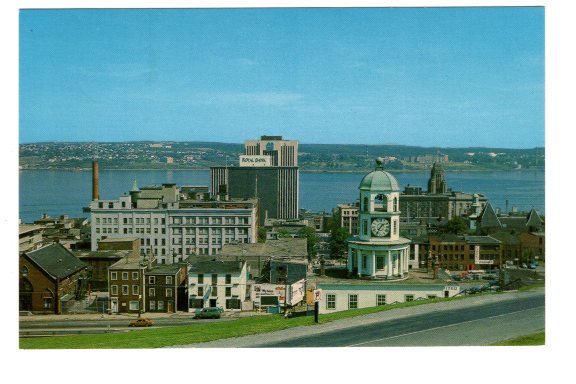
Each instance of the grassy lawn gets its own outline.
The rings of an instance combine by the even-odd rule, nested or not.
[[[221,339],[277,331],[300,326],[314,326],[314,316],[307,316],[285,319],[281,315],[271,315],[267,316],[257,316],[222,322],[209,322],[190,325],[172,326],[161,328],[150,328],[126,332],[102,334],[56,336],[33,338],[20,338],[20,349],[95,349],[102,348],[106,349],[125,348],[157,348],[161,347],[206,342]],[[384,306],[344,311],[319,316],[319,322],[321,323],[395,309],[446,301],[465,299],[467,297],[460,296],[451,298],[442,298],[431,300],[421,300]]]
[[[34,338],[20,338],[20,349],[91,349],[156,348],[205,342],[228,338],[278,331],[294,327],[315,325],[313,316],[305,316],[288,319],[284,319],[282,315],[270,315],[268,316],[257,316],[222,322],[209,322],[190,325],[172,326],[161,328],[150,328],[133,331],[103,334],[54,336]],[[320,324],[338,320],[390,310],[447,301],[460,300],[480,295],[460,296],[449,298],[439,298],[431,300],[420,300],[383,306],[344,311],[320,315],[319,320]],[[540,344],[520,344],[523,345],[543,345],[544,336],[542,331]],[[497,293],[485,293],[479,295],[499,294]],[[498,344],[502,345],[514,345],[512,344]]]
[[[497,346],[540,346],[545,345],[545,331],[541,331],[536,333],[516,338],[507,340],[500,342],[492,344],[492,345]]]

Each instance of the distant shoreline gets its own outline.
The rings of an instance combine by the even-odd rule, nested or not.
[[[210,171],[210,168],[100,168],[100,171]],[[455,169],[445,168],[445,172],[524,172],[545,171],[544,167],[539,168],[505,169]],[[300,172],[309,173],[367,173],[373,169],[368,169],[350,170],[334,170],[312,169],[299,169]],[[90,172],[92,168],[22,168],[18,171],[57,171],[80,172]],[[401,170],[395,169],[385,169],[384,170],[391,173],[406,173],[427,172],[431,169],[405,169]]]

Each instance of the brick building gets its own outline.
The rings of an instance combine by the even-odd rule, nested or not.
[[[33,312],[62,314],[67,306],[75,300],[81,299],[86,291],[86,281],[87,265],[74,256],[71,252],[60,244],[56,243],[35,250],[22,253],[19,259],[19,309]]]
[[[146,292],[144,284],[145,280],[144,275],[146,270],[151,267],[155,261],[153,259],[149,259],[142,257],[128,256],[109,267],[108,272],[108,289],[110,300],[110,309],[112,313],[139,313],[144,311],[144,304],[147,300],[146,296]]]
[[[453,270],[465,270],[492,269],[499,266],[502,260],[501,247],[501,242],[493,237],[487,236],[461,236],[449,234],[444,234],[440,235],[430,235],[428,241],[428,249],[423,252],[420,249],[420,257],[426,259],[430,256],[436,265],[442,268]]]
[[[144,273],[145,277],[145,286],[147,299],[145,303],[145,312],[155,312],[174,313],[178,310],[188,311],[188,299],[186,295],[186,289],[188,264],[183,263],[181,264],[159,265],[153,266]]]

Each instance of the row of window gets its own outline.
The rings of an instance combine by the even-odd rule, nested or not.
[[[114,202],[109,202],[108,201],[107,206],[109,209],[113,209],[114,207]],[[99,202],[97,207],[101,209],[104,208],[104,202]],[[122,200],[121,205],[122,208],[126,208],[126,202]]]
[[[130,295],[129,285],[122,285],[121,288],[122,295]],[[164,297],[173,297],[173,288],[165,288],[164,293]],[[118,285],[111,285],[111,292],[110,292],[112,296],[118,296]],[[140,295],[140,290],[138,285],[132,285],[132,295]],[[156,288],[148,288],[148,296],[156,296]]]
[[[160,301],[150,300],[149,303],[149,309],[152,310],[156,310],[160,311],[164,310],[164,301]],[[170,300],[169,303],[172,303]]]
[[[223,224],[227,225],[244,224],[250,223],[248,217],[214,217],[210,218],[206,217],[171,217],[171,224],[198,225],[219,225]],[[126,225],[136,224],[137,225],[166,225],[166,218],[140,218],[124,217],[121,222]],[[95,224],[102,224],[106,225],[119,224],[119,217],[95,217]]]
[[[166,234],[166,228],[122,228],[122,233],[127,234],[160,234]],[[225,228],[224,234],[229,235],[235,235],[237,230],[238,235],[246,235],[248,232],[248,228]],[[119,228],[115,227],[114,228],[110,227],[96,227],[95,233],[99,234],[114,233],[119,233]],[[208,228],[198,228],[198,235],[208,235],[210,232]],[[185,228],[185,235],[196,235],[196,231],[195,228]],[[210,231],[212,235],[222,235],[222,228],[214,228]],[[172,232],[173,235],[182,235],[183,233],[182,228],[174,228]]]
[[[211,286],[211,294],[209,294],[213,297],[217,297],[218,295],[218,287],[216,286]],[[197,291],[197,296],[201,296],[200,297],[204,296],[205,290],[203,286],[198,286]],[[232,287],[225,287],[225,297],[231,297],[232,295]]]
[[[217,285],[218,275],[219,274],[211,274],[211,279],[212,285]],[[204,284],[204,279],[205,275],[203,274],[198,274],[197,277],[198,280],[198,284]],[[231,284],[232,275],[230,274],[226,274],[225,277],[225,284]]]
[[[122,280],[128,280],[131,273],[131,280],[139,280],[140,273],[138,272],[122,272],[121,275]],[[113,271],[111,272],[110,273],[110,279],[114,281],[118,279],[118,272],[114,271]],[[171,285],[173,281],[173,276],[165,276],[165,282],[167,285]],[[156,282],[156,276],[148,276],[148,283],[151,284],[155,284]]]
[[[354,309],[359,308],[359,296],[356,294],[348,294],[348,309]],[[331,310],[336,310],[336,294],[326,294],[326,309]],[[385,294],[376,294],[375,298],[375,302],[376,306],[381,306],[387,304]],[[403,297],[405,302],[414,301],[414,294],[407,294]],[[427,299],[432,299],[437,298],[437,295],[427,295]]]

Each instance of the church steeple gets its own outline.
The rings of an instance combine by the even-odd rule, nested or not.
[[[135,179],[132,187],[131,192],[140,192],[139,188],[138,188],[136,179]]]
[[[136,179],[135,178],[130,194],[132,202],[132,206],[135,207],[137,206],[137,200],[139,199],[141,191],[140,190],[137,185]]]

